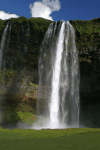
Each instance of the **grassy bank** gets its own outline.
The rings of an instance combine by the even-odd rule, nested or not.
[[[84,149],[82,150],[96,149],[100,149],[100,129],[82,128],[74,128],[62,130],[39,130],[27,129],[29,130],[23,129],[25,130],[19,129],[15,129],[13,130],[3,129],[1,127],[0,132],[0,149],[5,150],[27,150],[27,149],[31,150],[35,149],[40,150],[54,150],[66,150],[64,149],[71,150],[76,150]]]

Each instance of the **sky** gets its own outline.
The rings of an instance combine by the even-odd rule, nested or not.
[[[32,17],[41,17],[46,19],[51,20],[55,22],[61,20],[67,21],[70,20],[91,20],[95,18],[99,18],[100,16],[100,0],[37,0],[39,1],[31,0],[0,0],[0,19],[5,20],[12,18],[17,18],[23,16],[27,18],[28,19]]]

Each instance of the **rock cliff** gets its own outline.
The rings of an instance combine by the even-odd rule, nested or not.
[[[11,26],[11,33],[8,29],[7,36],[11,35],[10,36],[10,40],[8,48],[6,39],[5,47],[3,51],[3,58],[2,69],[0,73],[0,92],[3,96],[3,102],[7,102],[4,104],[11,104],[9,105],[15,104],[15,101],[19,103],[22,102],[32,105],[35,110],[36,108],[37,95],[38,93],[37,89],[39,82],[38,62],[40,46],[48,26],[53,22],[42,18],[33,18],[27,19],[24,17],[19,18],[12,18],[8,20],[0,20],[0,42],[2,37],[3,31],[8,21]],[[76,44],[79,58],[80,72],[80,123],[83,123],[90,127],[100,127],[100,122],[99,118],[100,114],[100,77],[100,17],[92,20],[87,21],[77,20],[71,20],[69,21],[75,29],[76,37]],[[28,35],[26,31],[27,24],[30,24],[30,31],[28,43],[25,42]],[[29,47],[27,51],[25,51],[25,46]],[[59,20],[58,23],[59,25]]]

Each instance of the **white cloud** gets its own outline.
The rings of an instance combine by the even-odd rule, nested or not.
[[[7,13],[3,11],[0,11],[0,19],[5,20],[9,19],[10,18],[18,18],[19,16],[15,14],[10,14],[10,12]]]
[[[61,9],[60,3],[59,0],[50,0],[52,1],[48,0],[42,0],[42,2],[38,1],[40,2],[35,1],[37,2],[33,3],[33,5],[31,4],[29,5],[31,14],[31,17],[40,17],[50,20],[54,21],[52,17],[49,15],[52,14],[53,11],[59,11],[59,9]]]

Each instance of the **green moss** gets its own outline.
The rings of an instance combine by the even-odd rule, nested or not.
[[[31,124],[35,121],[36,121],[37,117],[36,115],[29,113],[24,113],[20,111],[18,111],[18,114],[21,119],[21,121],[26,123],[30,125]]]
[[[21,103],[20,103],[15,110],[13,107],[7,106],[2,106],[3,112],[4,112],[3,115],[3,121],[7,123],[13,122],[16,121],[20,121],[25,122],[31,124],[35,121],[37,117],[34,113],[34,108],[33,110],[31,106],[26,106]]]
[[[34,114],[34,110],[31,106],[20,103],[19,104],[16,109],[18,110],[16,111],[20,111],[24,113],[25,112],[31,113]]]

